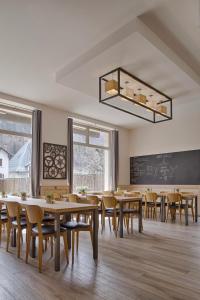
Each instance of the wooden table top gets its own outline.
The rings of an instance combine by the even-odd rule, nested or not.
[[[4,198],[0,197],[0,202],[6,204],[6,202],[15,201],[19,203],[24,207],[28,206],[29,205],[37,205],[41,207],[45,212],[56,213],[76,212],[81,211],[89,210],[93,210],[97,208],[99,206],[89,204],[77,203],[68,202],[62,201],[55,201],[55,203],[51,204],[46,203],[46,200],[43,199],[29,198],[28,197],[26,201],[21,200],[21,198],[19,197],[9,196],[11,197]]]
[[[127,196],[111,196],[112,197],[114,197],[117,201],[118,202],[132,202],[136,201],[137,202],[142,200],[142,195],[141,197]],[[93,194],[89,195],[90,194],[86,195],[82,195],[78,194],[78,197],[84,201],[85,201],[87,200],[87,196],[94,196],[98,197],[99,200],[102,200],[103,197],[111,197],[109,196],[99,195],[91,195]]]

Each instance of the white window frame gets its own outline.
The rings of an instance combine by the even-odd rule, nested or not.
[[[107,130],[99,126],[97,127],[83,124],[83,123],[76,122],[75,121],[73,125],[82,127],[86,128],[86,141],[85,143],[72,141],[74,145],[79,145],[87,147],[91,147],[91,148],[107,150],[108,152],[108,164],[107,168],[108,172],[107,177],[107,184],[105,180],[104,184],[104,188],[107,190],[109,190],[110,184],[110,173],[111,161],[110,157],[111,149],[111,130]],[[89,129],[98,130],[102,132],[108,133],[108,146],[106,147],[107,146],[94,145],[89,143]],[[74,131],[74,128],[73,129]]]
[[[98,148],[108,150],[110,150],[110,145],[111,135],[109,130],[102,129],[101,127],[96,127],[90,126],[83,124],[79,123],[75,123],[72,125],[83,127],[86,129],[86,141],[85,143],[79,142],[74,141],[73,144],[81,145],[94,148]],[[97,130],[103,132],[108,133],[108,146],[104,146],[91,144],[89,142],[89,131],[90,129],[95,130]]]

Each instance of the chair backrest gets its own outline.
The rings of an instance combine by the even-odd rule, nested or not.
[[[103,203],[103,207],[106,209],[111,208],[116,208],[117,204],[117,201],[115,197],[111,196],[103,196],[102,199]]]
[[[98,205],[99,204],[99,200],[97,196],[93,195],[87,195],[87,201],[91,204]]]
[[[155,202],[156,201],[158,197],[157,193],[153,192],[147,192],[145,195],[146,201],[149,202]]]
[[[14,201],[10,201],[12,202],[7,202],[6,207],[7,205],[7,209],[8,217],[12,218],[19,217],[20,215],[21,207],[19,203]]]
[[[113,192],[111,191],[104,191],[103,194],[105,196],[113,196]]]
[[[69,202],[73,202],[77,203],[79,198],[78,197],[76,194],[69,194],[68,196],[68,200]]]
[[[43,219],[44,215],[44,213],[41,207],[40,207],[36,205],[28,205],[26,208],[27,216],[29,223],[33,224],[37,223],[41,223]]]
[[[167,201],[170,203],[181,202],[181,198],[182,198],[180,193],[168,193],[167,196]]]
[[[124,194],[124,192],[122,191],[115,191],[114,194],[114,196],[123,196]]]
[[[60,201],[61,199],[61,195],[58,193],[53,193],[53,199],[57,201]]]
[[[136,197],[140,197],[141,195],[141,193],[140,192],[136,192],[132,191],[133,192],[127,192],[126,191],[125,196]]]

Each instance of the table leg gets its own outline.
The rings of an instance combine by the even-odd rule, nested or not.
[[[67,237],[68,245],[68,249],[71,249],[71,230],[67,230]],[[71,215],[72,214],[69,213],[65,214],[65,218],[64,222],[68,222],[71,221]]]
[[[12,247],[16,247],[16,228],[13,228],[12,231],[11,241],[11,245]]]
[[[198,222],[198,198],[199,197],[195,196],[195,222]]]
[[[163,194],[161,197],[161,222],[165,222],[166,217],[165,214],[165,197]]]
[[[99,220],[98,209],[94,209],[96,210],[93,210],[93,256],[94,260],[97,260],[98,258],[98,236]]]
[[[119,215],[120,219],[120,238],[123,238],[123,204],[124,203],[120,202],[120,217]]]
[[[139,209],[138,224],[138,229],[140,233],[141,233],[143,229],[142,220],[142,202],[140,199],[139,204]]]
[[[55,271],[60,271],[60,214],[55,214],[55,229],[56,233],[55,246]]]
[[[185,224],[187,227],[188,223],[188,199],[184,200],[186,201],[185,206]]]
[[[31,247],[30,256],[33,258],[37,257],[36,256],[36,237],[32,236],[32,240]]]

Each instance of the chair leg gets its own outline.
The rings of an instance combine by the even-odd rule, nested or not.
[[[76,251],[78,254],[79,242],[79,231],[77,231],[76,234],[77,238],[76,236]]]
[[[20,258],[20,254],[21,250],[20,252],[21,246],[21,242],[20,244],[21,240],[21,237],[22,231],[20,226],[18,226],[17,235],[17,257]]]
[[[43,240],[42,236],[39,235],[38,237],[39,241],[38,254],[38,265],[39,271],[41,274],[42,270],[42,262],[43,248]]]
[[[193,222],[195,221],[194,216],[194,209],[192,205],[191,210],[192,214]]]
[[[31,232],[29,228],[27,228],[27,232],[26,243],[26,263],[28,263],[28,258],[30,250],[31,235]]]
[[[53,237],[52,235],[50,239],[51,245],[51,257],[53,257]],[[47,242],[47,240],[44,241]]]
[[[67,264],[69,264],[68,248],[67,235],[67,233],[63,233],[63,239],[64,245],[65,255],[66,253]]]
[[[10,237],[11,225],[9,221],[7,224],[7,240],[6,251],[8,252],[10,241]]]
[[[2,222],[0,220],[0,243],[1,245],[1,241],[2,229]]]
[[[109,223],[110,233],[111,231],[111,226],[110,217],[108,217]]]
[[[129,220],[130,216],[127,216],[126,219],[127,233],[127,234],[131,233],[129,231]]]
[[[131,216],[131,234],[133,234],[133,216]]]
[[[74,264],[74,248],[75,236],[75,232],[76,231],[72,230],[72,264]]]

